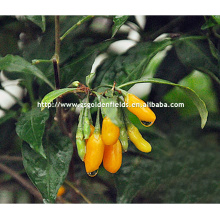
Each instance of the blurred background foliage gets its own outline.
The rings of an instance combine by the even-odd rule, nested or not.
[[[207,40],[194,42],[190,40],[187,44],[181,43],[168,47],[158,53],[151,59],[144,72],[144,76],[165,79],[192,88],[206,104],[209,113],[207,125],[202,130],[200,126],[200,120],[198,112],[191,100],[178,89],[167,85],[149,84],[136,85],[130,90],[146,101],[176,103],[184,103],[184,108],[152,108],[158,117],[155,123],[151,128],[144,128],[135,116],[130,115],[130,119],[140,130],[143,135],[151,144],[153,149],[151,153],[147,155],[136,150],[130,142],[128,152],[123,154],[123,163],[121,169],[114,175],[109,173],[101,166],[97,177],[91,178],[85,172],[84,165],[80,160],[76,152],[73,154],[67,179],[71,182],[93,203],[220,203],[220,122],[219,107],[220,101],[219,72],[220,66],[219,51],[220,45],[218,16],[129,16],[126,22],[115,35],[112,41],[108,42],[112,35],[113,16],[96,16],[82,25],[81,25],[67,36],[61,45],[60,64],[62,77],[61,79],[62,87],[68,86],[71,81],[78,80],[85,84],[85,76],[89,74],[91,70],[96,72],[97,78],[93,81],[94,85],[99,85],[107,71],[114,73],[125,72],[124,68],[129,69],[132,64],[140,62],[144,55],[140,52],[143,43],[150,42],[168,37],[175,39],[182,36],[206,36]],[[32,21],[24,16],[0,16],[0,57],[10,54],[21,56],[31,63],[35,59],[50,59],[54,53],[54,17],[46,15],[46,26]],[[19,82],[18,86],[22,88],[20,98],[18,94],[13,94],[24,103],[22,106],[16,101],[8,107],[3,107],[3,92],[0,96],[2,115],[0,119],[0,164],[7,167],[31,184],[22,164],[21,153],[21,141],[15,131],[15,124],[21,112],[29,111],[31,99],[30,94],[27,90],[27,78],[19,73],[3,71],[1,75],[1,90],[8,94],[7,84]],[[42,202],[32,194],[15,178],[10,175],[0,166],[0,203],[38,203]],[[41,100],[52,89],[34,76],[29,78],[29,84],[33,89],[33,97],[36,102]],[[85,203],[84,199],[71,188],[68,184],[64,183],[66,191],[62,198],[72,203]],[[83,16],[60,16],[61,35]],[[36,66],[53,82],[53,72],[52,65],[48,63],[41,63]],[[67,95],[64,101],[77,102],[76,97]],[[75,124],[78,116],[74,115]],[[134,48],[126,52],[129,47]]]

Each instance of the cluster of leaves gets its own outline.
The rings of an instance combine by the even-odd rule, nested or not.
[[[78,16],[60,16],[60,32],[62,36],[71,26],[73,30],[61,41],[60,60],[60,76],[61,89],[53,91],[55,87],[52,62],[50,60],[54,54],[54,18],[41,16],[27,16],[23,18],[2,17],[1,21],[4,25],[3,30],[8,28],[13,32],[12,36],[20,35],[20,47],[7,50],[0,48],[0,68],[8,79],[19,79],[21,86],[27,90],[27,94],[23,97],[22,104],[13,106],[10,110],[5,111],[5,115],[0,119],[2,135],[0,145],[1,153],[9,154],[22,152],[23,164],[27,174],[42,195],[45,202],[55,202],[58,189],[66,180],[78,180],[78,185],[92,202],[117,202],[121,203],[136,202],[219,202],[220,197],[219,184],[219,153],[218,144],[219,140],[216,134],[219,130],[219,120],[216,116],[212,121],[212,111],[205,130],[199,130],[198,117],[192,118],[186,116],[184,121],[177,109],[165,109],[157,108],[153,109],[158,117],[154,126],[148,130],[141,128],[142,133],[151,144],[154,151],[148,156],[136,151],[131,143],[128,152],[123,158],[122,168],[113,178],[104,170],[100,169],[99,176],[91,180],[84,171],[84,167],[75,151],[71,140],[61,132],[54,118],[56,112],[53,108],[42,111],[37,106],[37,102],[49,103],[58,97],[74,90],[67,87],[77,80],[86,85],[86,76],[89,75],[96,57],[102,53],[107,53],[107,58],[98,66],[90,88],[99,88],[97,92],[102,92],[106,85],[112,85],[115,81],[118,87],[128,90],[133,85],[139,83],[152,83],[151,92],[145,98],[155,102],[164,101],[165,95],[171,92],[168,100],[174,100],[177,94],[170,91],[173,87],[177,88],[185,94],[184,99],[198,109],[201,119],[201,127],[205,126],[207,118],[206,104],[201,100],[206,97],[206,93],[201,98],[193,90],[178,82],[185,78],[194,70],[200,71],[208,77],[211,82],[209,87],[218,99],[220,78],[219,69],[220,62],[219,51],[220,42],[218,33],[219,21],[218,16],[212,16],[208,18],[184,16],[149,16],[145,18],[146,23],[144,27],[140,27],[134,16],[89,16],[89,18]],[[123,54],[117,54],[112,51],[110,45],[117,41],[128,38],[128,33],[120,32],[120,28],[123,24],[134,27],[140,36],[140,42]],[[65,109],[65,124],[70,135],[76,132],[76,112],[71,109]],[[70,94],[63,97],[64,102],[78,102],[77,96]],[[167,50],[165,57],[154,60],[158,52]],[[130,119],[138,126],[139,121],[134,117],[130,115]],[[163,33],[167,36],[161,40],[154,40]],[[219,114],[219,106],[216,105],[215,113]],[[84,201],[75,195],[78,203]],[[13,42],[19,41],[15,36]],[[101,195],[97,198],[97,193]]]

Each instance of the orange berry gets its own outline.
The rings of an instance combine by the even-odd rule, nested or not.
[[[61,186],[58,191],[57,196],[58,197],[63,195],[66,191],[64,186]]]
[[[94,171],[98,170],[98,169],[102,162],[104,151],[104,144],[102,140],[102,138],[100,134],[92,134],[88,141],[86,145],[86,154],[84,159],[86,171],[88,173],[94,172]]]
[[[122,162],[122,147],[120,142],[119,140],[113,145],[105,146],[104,154],[103,159],[103,165],[106,170],[111,173],[115,173],[120,169]]]
[[[116,143],[119,137],[120,133],[120,131],[119,127],[114,124],[111,120],[111,119],[106,116],[103,120],[102,127],[102,138],[105,145],[112,145]]]
[[[127,94],[125,97],[125,103],[128,105],[127,109],[131,112],[138,117],[141,122],[151,122],[150,126],[151,125],[152,125],[156,119],[156,117],[153,111],[149,108],[145,102],[136,96],[132,94],[128,93]],[[145,127],[146,125],[142,123]]]
[[[147,153],[151,152],[152,148],[150,144],[144,139],[138,129],[132,124],[130,124],[127,129],[128,135],[132,143],[135,145],[137,149],[143,152]]]

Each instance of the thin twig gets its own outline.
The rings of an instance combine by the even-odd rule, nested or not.
[[[10,175],[16,180],[24,187],[28,190],[27,191],[33,195],[38,199],[41,201],[42,201],[42,197],[39,191],[28,181],[21,176],[15,171],[5,165],[1,163],[0,164],[0,170]]]
[[[32,64],[35,65],[39,64],[40,63],[50,63],[53,61],[51,60],[38,59],[34,59],[33,61],[32,59]]]
[[[83,193],[79,191],[79,189],[75,187],[72,183],[67,180],[65,180],[64,183],[65,183],[69,186],[79,195],[88,203],[91,204],[91,202]]]
[[[60,27],[59,16],[55,16],[55,55],[59,56],[58,57],[59,60],[60,48]]]
[[[59,16],[55,16],[55,53],[52,60],[53,60],[54,74],[55,81],[56,87],[56,89],[60,89],[60,73],[59,64],[60,46],[60,29]],[[67,135],[68,133],[66,128],[64,124],[62,113],[62,109],[60,105],[58,104],[57,108],[56,109],[56,118],[60,127],[61,131],[65,134]],[[57,98],[57,103],[60,103],[62,102],[62,98],[60,97]]]
[[[62,37],[60,37],[61,42],[66,36],[80,25],[86,21],[89,20],[95,16],[87,16],[85,17],[80,20],[69,29],[64,33]]]
[[[4,156],[0,156],[0,162],[1,160],[8,161],[22,161],[22,157],[16,156],[2,155]]]

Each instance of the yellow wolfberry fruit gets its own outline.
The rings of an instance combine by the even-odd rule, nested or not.
[[[151,146],[142,136],[138,129],[132,124],[129,124],[128,127],[127,132],[128,130],[128,135],[132,143],[135,145],[137,149],[143,152],[147,153],[151,152],[152,147]]]
[[[106,170],[111,173],[115,173],[120,169],[122,162],[122,147],[120,142],[119,140],[113,145],[108,145],[110,146],[105,145],[105,147],[103,159],[103,165]]]
[[[58,197],[63,195],[66,191],[64,186],[61,186],[58,191],[57,196]]]
[[[112,145],[116,143],[119,137],[120,133],[120,131],[119,127],[114,124],[111,120],[111,119],[106,116],[103,120],[102,127],[102,138],[105,145]]]
[[[147,127],[153,124],[156,119],[156,117],[153,111],[149,108],[145,102],[136,96],[132,94],[128,93],[127,93],[124,100],[126,101],[124,102],[128,105],[127,109],[139,118],[143,125]],[[144,122],[151,122],[151,124],[149,125],[145,125]]]
[[[86,145],[86,154],[84,159],[86,171],[87,173],[91,173],[97,170],[99,170],[98,169],[102,162],[104,151],[104,146],[105,146],[102,140],[102,138],[100,134],[92,134],[88,141]]]

